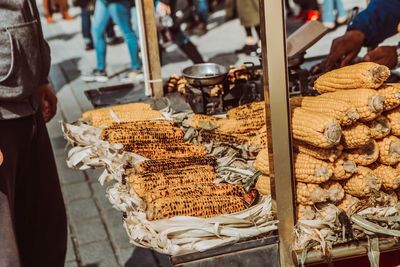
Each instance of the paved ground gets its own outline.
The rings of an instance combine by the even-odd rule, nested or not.
[[[135,247],[129,243],[121,223],[122,218],[120,213],[112,209],[105,197],[105,189],[97,181],[99,170],[82,171],[69,170],[65,164],[66,144],[61,134],[59,120],[73,121],[79,118],[82,112],[91,108],[91,104],[84,95],[85,90],[102,86],[98,84],[86,84],[79,79],[80,73],[91,69],[95,65],[94,52],[84,52],[80,30],[79,9],[72,9],[72,14],[77,18],[71,22],[61,21],[56,17],[57,23],[50,25],[44,25],[44,31],[52,49],[53,63],[50,76],[58,95],[59,101],[59,110],[56,117],[48,126],[56,158],[69,219],[69,228],[68,251],[66,263],[66,267],[84,266],[89,267],[140,266],[167,266],[165,258],[160,262],[156,261],[153,253],[148,250]],[[192,38],[205,58],[211,61],[226,64],[237,64],[251,60],[257,62],[257,58],[252,58],[241,55],[235,55],[232,51],[243,46],[244,34],[237,19],[223,24],[223,10],[211,15],[210,30],[205,36]],[[106,85],[119,84],[118,74],[128,66],[127,51],[124,45],[109,48],[107,57],[109,72],[117,75]],[[167,49],[167,53],[164,58],[163,77],[167,77],[173,73],[180,73],[181,69],[191,63],[172,45]],[[343,28],[329,34],[307,53],[311,56],[327,54],[332,38],[344,32]],[[345,7],[350,8],[355,5],[364,6],[365,1],[359,0],[348,0]],[[140,87],[137,95],[141,95]]]

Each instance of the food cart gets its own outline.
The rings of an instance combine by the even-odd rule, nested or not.
[[[399,248],[397,237],[398,231],[392,229],[391,237],[378,237],[378,233],[372,234],[368,240],[346,242],[340,245],[335,245],[330,251],[329,258],[319,250],[312,250],[306,253],[294,250],[296,219],[296,193],[292,145],[291,114],[289,100],[289,76],[286,43],[284,1],[260,1],[260,11],[262,20],[262,58],[266,120],[266,125],[268,140],[267,144],[268,149],[272,199],[272,207],[278,221],[277,231],[271,231],[267,234],[243,239],[224,246],[208,249],[202,252],[188,253],[181,254],[170,257],[171,264],[175,266],[221,266],[225,264],[235,264],[239,266],[297,266],[303,264],[313,264],[340,260],[368,255],[372,263],[379,263],[379,252],[393,251]],[[161,71],[158,56],[153,1],[136,0],[140,21],[139,25],[142,43],[146,90],[147,94],[151,96],[162,96]],[[121,184],[126,183],[126,178],[122,177]]]

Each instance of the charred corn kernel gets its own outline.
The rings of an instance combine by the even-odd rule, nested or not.
[[[343,188],[340,183],[332,181],[328,181],[322,184],[321,183],[321,188],[327,191],[329,196],[329,201],[335,203],[339,202],[340,201],[344,198],[345,193]]]
[[[341,130],[340,126],[335,119],[331,117],[326,115],[308,111],[302,108],[293,108],[292,111],[292,123],[293,137],[296,139],[321,148],[328,148],[332,147],[340,142],[341,134]]]
[[[267,148],[268,146],[267,141],[267,131],[266,126],[265,126],[260,129],[256,131],[254,136],[249,137],[248,144],[249,146],[259,148]]]
[[[173,187],[158,188],[154,190],[147,193],[144,198],[149,203],[161,198],[170,197],[175,197],[180,196],[185,197],[189,196],[193,197],[208,196],[212,197],[215,196],[237,196],[241,197],[245,194],[245,190],[243,186],[239,185],[227,184],[215,184],[211,183],[209,184],[193,184],[181,185]]]
[[[342,128],[342,143],[344,147],[344,148],[349,149],[361,147],[369,143],[371,139],[371,133],[369,128],[365,124],[359,123],[355,123],[354,125],[348,126]]]
[[[143,103],[131,103],[129,104],[128,104],[112,106],[104,108],[95,109],[87,111],[82,114],[82,119],[86,121],[86,120],[90,120],[92,116],[94,116],[106,114],[111,110],[118,111],[141,111],[152,110],[151,106],[149,104]]]
[[[380,178],[382,182],[382,189],[389,191],[398,189],[400,185],[400,173],[394,168],[390,166],[382,165],[378,165],[374,170],[375,174],[380,177]]]
[[[359,199],[351,195],[346,193],[344,197],[339,203],[336,207],[340,208],[346,212],[346,213],[351,214],[355,211],[356,211],[357,205],[360,201]]]
[[[133,152],[143,156],[150,159],[176,158],[182,158],[194,156],[195,157],[205,156],[208,152],[205,146],[195,144],[183,143],[167,143],[139,143],[124,145],[124,150],[129,152]]]
[[[294,143],[294,147],[295,151],[303,153],[318,159],[325,160],[333,162],[334,161],[341,155],[343,150],[343,146],[339,145],[332,148],[326,149],[316,147],[300,141],[295,141]]]
[[[229,214],[241,211],[247,208],[241,197],[233,196],[205,196],[195,197],[189,196],[185,197],[179,196],[177,197],[161,198],[156,200],[150,204],[146,213],[148,220],[156,220],[165,219],[177,216],[190,216],[207,218],[225,214]]]
[[[391,134],[400,137],[400,108],[396,108],[391,110],[385,114],[388,119],[390,123],[391,129]]]
[[[317,203],[325,202],[328,200],[329,196],[328,192],[320,187],[319,185],[315,184],[310,184],[302,183],[298,182],[296,186],[297,198],[296,197],[297,203],[304,205],[311,205]]]
[[[202,128],[201,129],[213,130],[219,127],[219,126],[222,121],[223,120],[212,116],[199,114],[195,114],[189,119],[189,123],[192,128],[198,129]]]
[[[366,124],[370,129],[371,137],[374,139],[380,139],[390,134],[391,130],[390,122],[389,121],[386,117],[381,115],[382,116],[379,116],[375,119],[371,121],[366,123]]]
[[[129,182],[133,187],[138,196],[143,197],[151,191],[190,184],[211,183],[217,178],[217,174],[214,171],[213,167],[209,166],[199,166],[193,165],[185,168],[155,173],[133,174],[129,176]]]
[[[395,108],[400,105],[400,83],[385,83],[379,88],[378,89],[378,94],[381,96],[385,97],[384,108],[385,111],[391,110],[391,109]]]
[[[390,70],[385,66],[370,62],[363,62],[357,64],[333,70],[322,75],[316,80],[314,84],[314,88],[321,94],[329,92],[334,92],[340,90],[353,89],[368,88],[375,89],[381,86],[386,80],[390,74]]]
[[[377,143],[375,140],[371,140],[368,144],[362,147],[355,149],[350,150],[346,150],[346,154],[347,158],[353,161],[358,165],[365,166],[369,165],[375,162],[379,157],[379,148]]]
[[[257,180],[255,187],[258,191],[260,194],[265,195],[271,195],[271,181],[269,176],[264,175],[260,175]]]
[[[311,220],[315,218],[316,214],[315,208],[311,205],[303,205],[299,204],[297,207],[297,219],[300,220]]]
[[[239,106],[228,111],[226,116],[230,119],[245,119],[262,116],[265,117],[265,102],[261,101],[263,102],[255,102],[248,104]]]
[[[350,178],[353,174],[357,172],[357,167],[355,163],[344,155],[340,156],[335,162],[331,163],[331,168],[333,172],[332,180],[342,180]]]
[[[254,118],[240,119],[229,119],[221,120],[219,127],[217,130],[220,132],[227,134],[238,134],[245,133],[251,131],[256,131],[263,127],[265,124],[265,117],[252,117]]]
[[[255,161],[254,162],[254,168],[264,174],[269,174],[270,172],[269,167],[268,150],[269,149],[265,148],[261,150],[260,151],[257,156]]]
[[[171,158],[155,160],[148,160],[138,163],[134,163],[134,168],[138,173],[151,172],[164,172],[164,171],[180,169],[188,167],[192,165],[202,166],[206,166],[215,167],[217,163],[216,159],[212,157],[188,157],[184,158]]]
[[[384,98],[378,94],[376,90],[366,89],[359,89],[357,90],[348,90],[335,92],[331,93],[327,93],[320,96],[321,97],[337,100],[345,101],[352,105],[356,107],[358,113],[361,121],[369,121],[375,119],[379,115],[380,115],[383,110],[384,106]]]
[[[353,175],[350,179],[346,180],[343,184],[344,189],[346,193],[356,197],[365,197],[379,190],[381,186],[381,181],[379,177],[370,169],[366,167],[360,166],[359,165],[357,173]]]
[[[400,139],[394,136],[389,136],[377,141],[379,148],[379,161],[384,164],[387,165],[393,165],[399,162],[400,162]]]
[[[237,144],[243,144],[247,142],[248,142],[249,138],[246,137],[238,134],[226,134],[216,131],[202,130],[200,131],[201,143],[209,143],[211,142]]]
[[[347,102],[328,98],[318,97],[297,97],[290,99],[290,103],[292,107],[300,107],[309,111],[313,112],[322,113],[331,116],[339,122],[343,126],[350,125],[359,119],[359,115],[357,111],[355,106],[353,106]]]
[[[316,159],[308,155],[301,153],[295,155],[294,163],[295,165],[295,171],[296,181],[306,183],[321,183],[327,181],[332,176],[333,172],[329,164],[321,160]]]

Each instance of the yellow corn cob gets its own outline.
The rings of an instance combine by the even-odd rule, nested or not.
[[[400,108],[396,108],[391,110],[385,114],[388,119],[390,123],[391,129],[391,134],[400,137]]]
[[[340,142],[341,134],[341,130],[340,126],[335,119],[331,117],[326,115],[308,111],[301,108],[293,108],[292,111],[292,123],[293,137],[296,139],[321,148],[328,148],[332,147]]]
[[[382,189],[386,190],[387,191],[396,190],[400,185],[400,173],[394,168],[390,166],[382,165],[378,165],[374,170],[375,174],[379,176],[382,182]]]
[[[342,155],[342,156],[338,158],[335,162],[331,163],[331,168],[333,172],[332,180],[342,180],[350,178],[353,174],[357,172],[357,167],[355,163],[351,160],[346,157],[347,156]]]
[[[149,104],[145,103],[131,103],[129,104],[119,105],[96,109],[87,111],[82,114],[82,119],[86,121],[91,120],[92,116],[102,115],[104,114],[108,114],[110,110],[119,111],[145,111],[152,110],[151,106]]]
[[[300,107],[309,111],[313,112],[322,113],[331,116],[337,120],[340,125],[344,126],[352,124],[359,119],[359,115],[355,107],[347,102],[328,98],[318,97],[297,97],[290,99],[290,103],[292,107]]]
[[[195,165],[187,167],[181,169],[166,171],[158,173],[133,174],[129,176],[129,182],[133,187],[138,196],[143,197],[149,192],[158,189],[163,189],[169,187],[180,186],[190,184],[211,183],[217,178],[217,174],[214,171],[213,167],[209,166],[198,166]]]
[[[263,127],[265,124],[265,117],[252,117],[254,118],[240,119],[225,119],[220,121],[220,125],[219,126],[218,131],[226,134],[230,134],[234,133],[236,134],[245,133],[251,131],[256,131]]]
[[[294,148],[296,152],[300,152],[311,156],[318,159],[325,160],[333,162],[334,161],[342,154],[343,146],[339,145],[332,148],[327,149],[319,148],[316,147],[300,141],[294,141]]]
[[[347,102],[353,106],[355,106],[360,117],[360,121],[369,121],[375,119],[379,115],[380,115],[383,110],[384,106],[384,98],[378,94],[376,90],[366,89],[360,89],[356,90],[347,90],[324,94],[319,97],[334,99],[332,100],[338,100]]]
[[[380,115],[375,119],[371,121],[366,123],[366,124],[370,129],[371,137],[374,139],[380,139],[390,134],[391,130],[391,128],[389,120],[384,116]]]
[[[391,110],[391,109],[395,108],[400,105],[400,83],[385,83],[379,88],[378,89],[378,94],[381,96],[385,97],[384,108],[385,111]]]
[[[237,144],[243,144],[247,142],[250,139],[245,136],[238,134],[226,134],[216,131],[205,130],[201,130],[200,133],[201,139],[201,143],[220,142],[224,143]]]
[[[327,181],[332,176],[333,172],[329,164],[321,160],[316,159],[308,155],[301,153],[295,155],[294,163],[295,165],[295,171],[296,181],[306,183],[321,183]]]
[[[329,92],[334,92],[339,90],[352,89],[369,88],[374,89],[380,87],[389,76],[391,71],[385,66],[370,62],[363,62],[357,64],[333,70],[322,75],[316,80],[314,84],[314,88],[321,94]]]
[[[189,157],[185,158],[171,158],[155,160],[148,160],[138,163],[134,163],[134,168],[138,173],[149,172],[162,172],[170,170],[180,169],[194,165],[202,166],[203,165],[208,166],[215,167],[217,163],[215,158],[211,157]]]
[[[189,196],[193,197],[208,196],[237,196],[242,197],[245,193],[244,187],[240,185],[226,184],[212,184],[193,184],[181,185],[173,187],[158,188],[152,191],[148,192],[145,196],[145,200],[149,203],[161,198],[170,197],[175,197],[180,196],[185,197]]]
[[[267,148],[268,146],[267,141],[268,143],[267,136],[267,131],[266,126],[265,126],[260,129],[256,131],[254,136],[249,137],[248,144],[249,146],[257,148]]]
[[[91,117],[91,121],[89,121],[92,125],[97,127],[100,126],[108,126],[113,124],[116,122],[128,122],[144,120],[150,120],[162,118],[163,116],[161,112],[153,110],[146,110],[144,111],[110,111],[106,114],[100,115],[94,115]]]
[[[384,164],[387,165],[393,165],[399,162],[400,162],[400,139],[394,136],[389,136],[377,141],[379,148],[379,161]]]
[[[358,165],[365,166],[369,165],[375,162],[379,157],[379,148],[377,143],[375,140],[371,140],[368,144],[362,147],[355,149],[350,150],[346,150],[346,157],[353,161]]]
[[[329,201],[335,203],[339,202],[340,201],[344,198],[345,193],[343,188],[340,183],[332,181],[328,181],[322,184],[321,183],[321,188],[327,191],[329,196]]]
[[[371,135],[370,130],[365,124],[359,123],[355,123],[354,125],[348,126],[342,128],[342,143],[344,147],[345,148],[349,149],[361,147],[369,143],[371,139]]]
[[[351,195],[346,193],[344,197],[339,203],[337,206],[337,207],[342,209],[343,210],[348,214],[350,214],[354,213],[355,210],[356,212],[357,205],[360,201],[359,199]]]
[[[298,182],[296,186],[297,198],[296,197],[297,203],[304,205],[311,205],[317,203],[325,202],[328,200],[329,196],[328,192],[320,187],[319,185],[315,184],[309,184]]]
[[[260,151],[257,156],[255,161],[254,162],[254,168],[264,174],[269,174],[270,172],[269,167],[268,150],[269,149],[265,148],[261,150]]]
[[[297,207],[297,219],[300,220],[311,220],[315,218],[316,214],[315,208],[311,205],[303,205],[299,204]]]
[[[185,197],[179,196],[178,197],[162,198],[156,200],[150,204],[146,213],[148,220],[156,220],[165,219],[177,216],[190,216],[207,218],[227,214],[238,212],[247,208],[241,197],[233,196],[215,196],[211,197],[209,196],[193,197],[189,196]]]
[[[202,128],[203,129],[212,130],[218,128],[222,120],[222,119],[217,118],[212,116],[199,114],[195,114],[189,119],[189,123],[192,128],[198,129]]]
[[[345,192],[353,196],[358,197],[365,197],[380,189],[381,185],[381,181],[379,177],[370,169],[366,167],[360,166],[358,168],[358,172],[349,179],[344,181],[343,185]]]
[[[257,180],[255,187],[258,191],[260,194],[265,195],[271,195],[271,181],[269,176],[264,175],[260,175]]]
[[[261,115],[265,118],[265,104],[262,100],[262,102],[255,102],[237,107],[232,109],[227,112],[227,117],[230,119],[245,119],[250,118],[257,117]]]
[[[150,159],[176,158],[181,158],[194,156],[195,157],[205,156],[208,152],[206,148],[202,145],[193,144],[185,143],[170,143],[140,143],[130,144],[124,145],[124,150],[127,151],[136,153]]]

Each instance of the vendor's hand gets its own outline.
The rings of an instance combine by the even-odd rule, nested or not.
[[[367,61],[374,62],[379,64],[384,65],[392,69],[396,67],[398,63],[397,48],[396,46],[379,46],[373,50],[369,51],[362,60]]]
[[[356,30],[352,30],[347,32],[342,36],[335,39],[332,43],[331,49],[325,64],[325,70],[332,70],[337,63],[342,67],[347,65],[357,56],[363,45],[364,39],[364,34],[360,31]]]
[[[56,113],[57,109],[57,98],[55,94],[54,90],[50,84],[43,84],[45,85],[40,86],[37,91],[37,96],[39,103],[40,110],[42,113],[43,118],[45,122],[49,121],[53,118]]]
[[[157,15],[160,16],[170,15],[171,14],[171,10],[170,6],[161,2],[159,2],[156,8]]]

